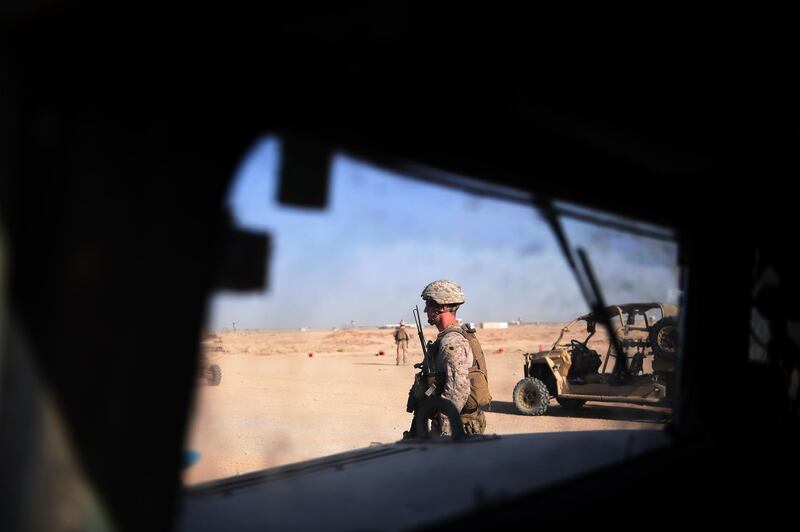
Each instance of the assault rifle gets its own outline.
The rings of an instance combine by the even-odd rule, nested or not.
[[[422,402],[435,395],[436,389],[436,371],[434,359],[435,354],[431,352],[432,341],[425,342],[418,306],[415,306],[413,313],[423,354],[423,361],[419,363],[414,364],[414,367],[420,370],[415,376],[414,383],[409,391],[407,406],[407,412],[414,413],[410,429],[403,433],[403,439],[416,437],[416,429],[417,413]]]

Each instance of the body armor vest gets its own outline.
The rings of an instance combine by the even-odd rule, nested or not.
[[[473,356],[473,363],[469,370],[470,390],[470,394],[464,407],[461,413],[466,413],[475,412],[478,407],[486,406],[490,404],[492,399],[490,393],[488,383],[488,370],[482,349],[476,335],[461,326],[454,326],[446,329],[441,332],[432,346],[434,355],[438,354],[442,338],[446,333],[455,332],[463,336],[469,343]],[[436,382],[439,389],[443,389],[443,382]],[[444,378],[437,376],[437,380]]]

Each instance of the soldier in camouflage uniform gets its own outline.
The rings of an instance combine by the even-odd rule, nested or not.
[[[432,347],[434,355],[437,374],[437,386],[441,397],[452,402],[461,415],[461,420],[467,433],[483,433],[485,429],[485,418],[479,407],[491,401],[483,354],[474,332],[462,328],[458,323],[456,313],[465,300],[461,287],[452,281],[438,280],[427,285],[420,296],[426,301],[424,310],[428,318],[428,323],[436,326],[440,332]],[[431,429],[434,434],[451,434],[449,419],[443,414],[437,414],[433,420]],[[483,376],[478,385],[478,401],[475,400],[475,384],[471,385],[471,378],[476,371]],[[477,358],[472,352],[478,351]]]
[[[409,335],[407,331],[403,320],[400,320],[399,326],[395,329],[394,336],[397,350],[396,361],[396,365],[400,365],[402,358],[402,364],[406,366],[406,357],[409,339]]]

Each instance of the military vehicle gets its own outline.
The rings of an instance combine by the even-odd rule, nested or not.
[[[200,382],[209,385],[215,386],[221,383],[222,374],[220,366],[214,362],[213,353],[223,352],[224,351],[221,345],[221,340],[217,335],[210,334],[204,335],[201,343],[202,355],[198,369],[197,377]]]
[[[552,397],[563,407],[576,410],[589,401],[660,405],[667,404],[676,361],[677,345],[677,321],[678,309],[677,305],[658,303],[630,303],[608,306],[605,310],[613,325],[622,350],[624,364],[613,368],[624,367],[623,373],[616,371],[607,372],[609,361],[618,357],[612,341],[603,357],[589,347],[588,342],[595,334],[599,317],[593,313],[580,316],[565,326],[550,349],[534,353],[524,353],[524,378],[518,382],[513,391],[513,401],[519,412],[529,415],[543,415],[547,410]],[[582,340],[574,338],[563,340],[575,323],[585,322],[588,335]]]

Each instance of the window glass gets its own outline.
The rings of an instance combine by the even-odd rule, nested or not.
[[[456,315],[465,323],[474,323],[489,368],[492,403],[486,415],[488,433],[504,434],[632,428],[661,429],[670,417],[664,406],[590,402],[579,409],[568,408],[551,398],[544,416],[525,415],[515,401],[514,393],[520,381],[534,376],[534,354],[549,350],[563,332],[560,343],[569,346],[572,338],[584,343],[589,335],[586,320],[564,327],[589,309],[549,227],[529,203],[497,198],[428,182],[416,175],[396,173],[340,154],[333,159],[330,180],[330,204],[324,211],[282,206],[276,200],[281,143],[277,137],[259,139],[239,167],[227,201],[239,227],[270,232],[273,245],[267,291],[242,294],[219,292],[210,299],[206,331],[201,342],[204,370],[198,381],[194,417],[187,441],[186,483],[195,483],[399,440],[412,421],[405,404],[422,351],[411,311],[417,305],[422,309],[421,291],[431,280],[450,279],[462,285],[466,301]],[[563,220],[572,246],[586,249],[608,303],[678,302],[677,248],[672,240],[632,234],[576,219]],[[587,346],[601,357],[592,375],[612,372],[606,332],[598,325]],[[404,362],[393,334],[402,319],[410,336]],[[570,375],[572,391],[595,377]],[[424,322],[423,333],[428,341],[436,338],[437,330]],[[636,317],[635,326],[645,329],[643,316]],[[654,371],[648,359],[640,374]],[[636,338],[648,338],[648,330],[639,330]],[[660,312],[647,311],[661,320]]]

